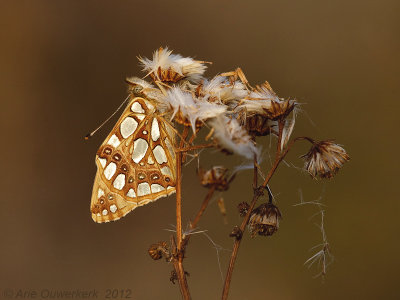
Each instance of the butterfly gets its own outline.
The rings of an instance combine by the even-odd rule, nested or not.
[[[97,170],[93,187],[90,209],[94,222],[101,223],[117,220],[124,216],[134,209],[171,194],[175,192],[176,178],[175,134],[171,126],[161,115],[157,113],[153,102],[145,97],[136,97],[133,92],[129,99],[128,104],[118,121],[98,150],[95,159]]]

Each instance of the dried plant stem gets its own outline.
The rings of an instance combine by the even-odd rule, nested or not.
[[[182,190],[181,186],[182,172],[182,152],[178,151],[176,153],[176,176],[177,180],[176,185],[176,225],[177,247],[176,256],[174,260],[174,268],[177,275],[180,287],[181,293],[184,299],[191,299],[190,293],[188,287],[186,276],[183,266],[183,260],[184,254],[182,250]],[[185,126],[182,135],[179,148],[182,148],[189,131],[189,128]]]
[[[247,213],[242,222],[240,228],[241,233],[244,233],[247,224],[250,218],[251,213],[255,206],[259,198],[262,194],[263,189],[265,188],[275,172],[280,163],[287,153],[291,147],[287,147],[283,153],[281,153],[281,143],[283,128],[283,124],[281,121],[279,124],[279,133],[278,137],[276,155],[274,163],[264,181],[262,185],[254,189],[254,196]],[[226,300],[228,297],[229,290],[235,263],[242,238],[236,238],[233,247],[227,273],[225,279],[222,297],[223,300]],[[257,186],[256,185],[257,177],[257,165],[255,159],[254,168],[254,180],[253,185]]]
[[[216,186],[214,184],[209,190],[204,200],[203,201],[201,206],[193,221],[192,221],[190,225],[191,229],[195,228],[200,219],[208,205],[208,204],[212,197],[215,191]]]
[[[259,164],[258,166],[257,157],[255,153],[254,155],[253,162],[254,166],[253,171],[253,189],[256,189],[258,185],[258,170]],[[255,142],[255,137],[253,137],[253,142]]]
[[[180,152],[187,152],[189,151],[201,149],[214,147],[216,145],[213,143],[209,143],[211,144],[206,144],[190,146],[191,147],[184,148],[177,150]]]
[[[194,229],[197,225],[200,220],[200,219],[208,205],[208,204],[212,197],[215,191],[216,186],[212,186],[209,190],[206,196],[203,201],[201,206],[194,219],[190,224],[190,229]],[[183,246],[182,246],[185,250],[191,236],[192,235],[187,235],[183,237]]]
[[[188,141],[187,143],[190,147],[197,136],[197,134],[200,130],[200,128],[196,128],[196,131],[194,132],[193,133],[189,140]],[[182,162],[185,162],[187,153],[183,153]]]

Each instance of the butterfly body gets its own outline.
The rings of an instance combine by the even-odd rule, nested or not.
[[[175,137],[174,133],[164,119],[158,114],[150,100],[139,97],[132,97],[122,115],[97,152],[95,161],[97,166],[97,171],[93,188],[91,203],[92,219],[98,223],[107,222],[120,219],[135,208],[169,195],[175,192],[176,173],[175,166]]]

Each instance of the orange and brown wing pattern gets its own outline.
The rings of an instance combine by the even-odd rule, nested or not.
[[[141,98],[133,98],[119,120],[98,151],[96,157],[97,172],[94,184],[91,203],[92,218],[96,222],[100,223],[119,219],[135,208],[171,194],[175,192],[175,182],[176,178],[174,145],[175,141],[173,133],[168,129],[164,119],[154,114],[154,107],[148,100]]]

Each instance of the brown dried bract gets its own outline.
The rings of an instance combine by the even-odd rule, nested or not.
[[[278,101],[272,100],[271,103],[271,107],[269,108],[263,108],[267,115],[269,119],[273,120],[284,119],[292,112],[294,108],[296,103],[294,100],[290,99],[285,99],[287,100]]]
[[[269,135],[272,131],[272,126],[271,121],[268,117],[261,115],[258,114],[254,115],[245,117],[245,123],[244,121],[245,127],[246,129],[251,136],[264,136]]]
[[[181,111],[180,110],[175,114],[174,119],[174,121],[178,123],[187,127],[191,127],[192,126],[190,121],[185,117],[183,115]],[[195,125],[196,129],[198,129],[202,127],[204,123],[198,120],[196,120]]]
[[[157,71],[154,73],[155,72],[150,73],[151,78],[155,81],[158,81],[171,83],[175,83],[184,78],[185,76],[174,71],[171,67],[165,70],[166,69],[161,69],[161,67],[158,67]]]

